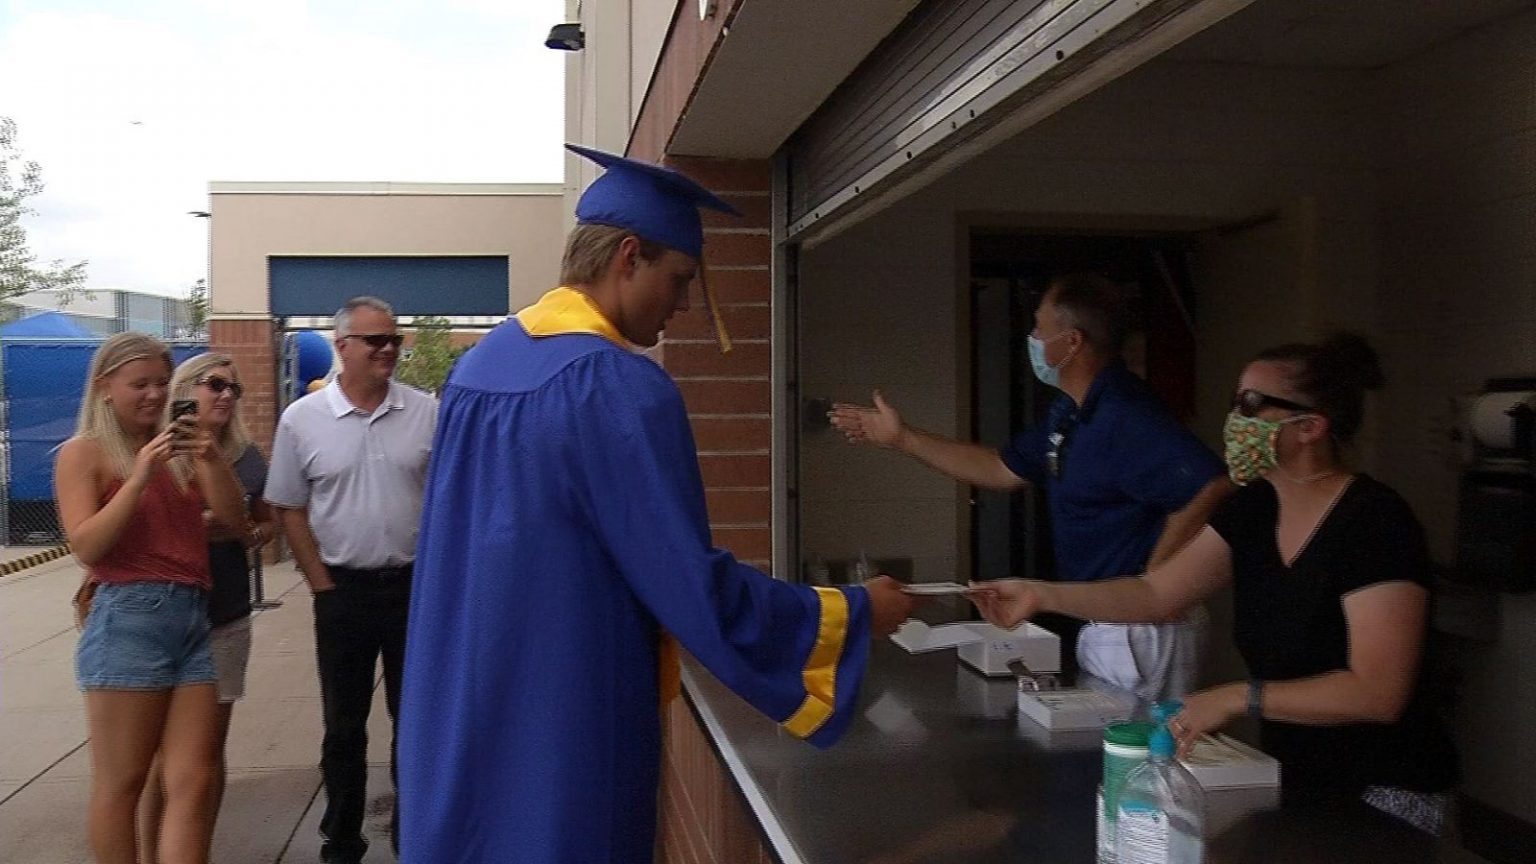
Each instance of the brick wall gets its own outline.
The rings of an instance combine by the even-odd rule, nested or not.
[[[662,363],[679,385],[688,408],[697,444],[715,543],[735,553],[738,558],[767,572],[771,566],[771,307],[769,196],[771,173],[768,161],[678,158],[670,164],[707,186],[746,215],[742,218],[705,212],[705,265],[733,343],[733,351],[723,355],[717,347],[707,308],[699,291],[689,312],[674,319],[667,331]]]
[[[661,784],[656,859],[663,864],[768,864],[774,860],[761,838],[761,830],[685,698],[674,699],[664,715],[664,768]]]
[[[273,341],[273,323],[269,320],[226,320],[214,319],[209,322],[210,351],[230,354],[234,359],[246,391],[240,405],[243,417],[252,436],[263,452],[269,456],[277,418],[276,363]]]

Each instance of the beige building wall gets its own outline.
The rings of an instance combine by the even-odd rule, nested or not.
[[[678,3],[669,0],[567,0],[567,21],[581,23],[585,37],[585,50],[571,52],[567,58],[565,140],[610,152],[625,153],[633,125],[639,114]],[[601,170],[590,162],[572,154],[566,154],[565,227],[573,225],[576,200]],[[679,14],[686,14],[697,7],[687,4]]]
[[[267,258],[273,255],[495,255],[509,258],[509,308],[516,310],[557,284],[563,231],[561,186],[550,184],[414,184],[330,183],[308,184],[212,183],[211,188],[210,304],[212,316],[268,316]]]
[[[969,321],[961,318],[954,212],[901,207],[862,224],[829,243],[806,251],[801,258],[800,306],[800,389],[803,399],[868,404],[877,387],[911,425],[948,435],[969,435],[960,359],[967,352]],[[964,580],[962,553],[970,543],[959,532],[966,491],[953,482],[891,452],[852,447],[817,417],[806,416],[800,443],[802,561],[855,559],[862,551],[872,558],[911,557],[914,579],[924,581]]]
[[[1450,436],[1455,417],[1450,409],[1452,397],[1477,391],[1487,377],[1536,376],[1536,105],[1536,13],[1526,13],[1383,73],[1379,79],[1384,108],[1382,278],[1379,288],[1380,339],[1388,361],[1389,384],[1379,397],[1378,473],[1406,495],[1427,527],[1438,557],[1448,557],[1451,546],[1459,468]],[[1498,602],[1500,615],[1486,640],[1465,651],[1470,666],[1463,709],[1456,724],[1462,734],[1467,792],[1529,822],[1536,822],[1536,750],[1527,731],[1536,726],[1536,596],[1503,595]]]
[[[668,33],[674,14],[696,14],[698,7],[696,0],[685,4],[679,12],[677,0],[627,0],[631,21],[630,42],[630,115],[632,124],[639,114]]]

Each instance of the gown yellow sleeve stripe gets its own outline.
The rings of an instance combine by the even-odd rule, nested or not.
[[[815,733],[832,715],[836,704],[835,692],[838,663],[842,656],[848,630],[849,612],[847,597],[838,588],[814,588],[821,605],[821,613],[816,641],[802,672],[802,678],[807,695],[800,708],[782,724],[787,731],[800,738],[806,738]]]

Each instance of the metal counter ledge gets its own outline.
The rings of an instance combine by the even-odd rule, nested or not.
[[[1094,796],[1102,768],[1098,732],[1049,735],[1029,720],[1017,718],[1013,680],[989,680],[960,665],[953,650],[911,656],[885,639],[873,645],[858,716],[841,743],[823,752],[797,740],[738,698],[689,657],[683,667],[684,690],[693,713],[740,792],[771,853],[783,864],[1090,864],[1095,861]],[[1483,860],[1447,842],[1436,842],[1362,805],[1358,812],[1280,810],[1243,820],[1211,841],[1207,860],[1216,864],[1355,864],[1431,862],[1482,864]]]

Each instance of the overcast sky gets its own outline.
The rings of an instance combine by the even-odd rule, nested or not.
[[[89,286],[181,294],[206,270],[206,225],[186,212],[206,209],[210,180],[560,182],[564,54],[542,46],[550,26],[563,18],[564,0],[0,0],[0,115],[15,118],[24,154],[41,163],[46,187],[25,224],[38,258],[88,259]]]

